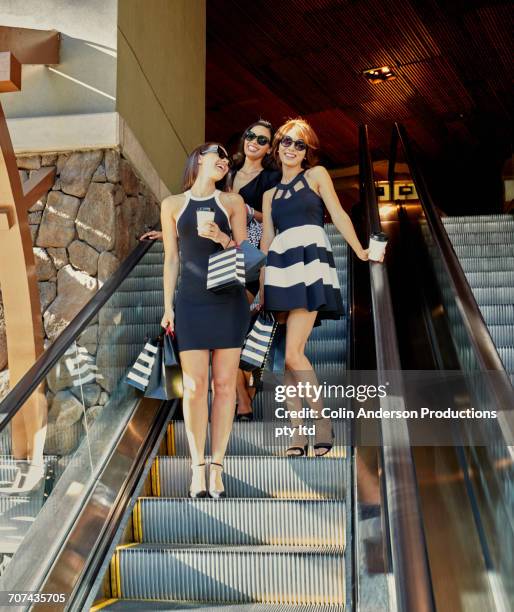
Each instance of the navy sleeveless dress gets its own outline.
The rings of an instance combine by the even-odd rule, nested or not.
[[[272,201],[272,218],[276,234],[270,246],[265,269],[264,288],[264,301],[266,310],[285,311],[300,308],[318,312],[316,323],[323,319],[339,319],[344,313],[342,298],[331,245],[323,227],[324,211],[323,200],[310,187],[302,171],[288,184],[278,183]]]
[[[175,333],[179,351],[203,349],[238,348],[243,346],[250,319],[249,306],[243,286],[228,290],[222,293],[214,293],[206,289],[209,256],[213,253],[223,250],[222,246],[209,239],[198,236],[196,211],[200,207],[211,207],[215,212],[214,220],[224,233],[231,236],[231,229],[228,213],[221,203],[218,189],[210,197],[194,197],[189,191],[185,192],[186,200],[176,219],[181,269],[175,299]]]

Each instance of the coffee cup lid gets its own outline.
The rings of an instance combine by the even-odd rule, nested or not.
[[[383,232],[378,232],[370,235],[370,239],[381,242],[387,242],[388,238],[388,236]]]

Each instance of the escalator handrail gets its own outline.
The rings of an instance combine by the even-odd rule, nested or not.
[[[26,373],[11,390],[0,404],[0,432],[6,427],[13,417],[42,382],[53,367],[59,360],[97,314],[102,307],[110,298],[129,274],[151,247],[154,242],[153,240],[144,240],[138,244],[113,274],[97,292],[86,304],[57,338],[53,344],[45,350]]]
[[[435,609],[429,570],[425,538],[412,453],[406,423],[401,420],[392,421],[382,418],[380,425],[382,446],[381,451],[384,501],[393,575],[395,580],[396,604],[399,612],[431,612]],[[370,262],[370,275],[378,377],[380,382],[387,378],[395,377],[393,388],[397,390],[398,396],[391,398],[401,408],[404,403],[404,396],[396,328],[386,267],[380,263]],[[361,198],[365,207],[371,233],[382,231],[376,195],[368,137],[367,126],[361,125],[359,129],[359,175]]]
[[[499,408],[513,406],[513,389],[505,369],[465,274],[434,204],[423,172],[417,159],[405,128],[402,124],[396,122],[393,129],[391,151],[396,150],[398,142],[401,144],[404,155],[432,236],[446,268],[456,300],[456,304],[464,323],[469,339],[482,372],[496,371],[504,374],[494,378],[494,384],[489,385]],[[514,420],[503,418],[499,424],[503,427],[508,426],[508,431],[504,431],[507,441],[514,440]],[[394,167],[395,157],[390,162],[390,175],[394,176]]]

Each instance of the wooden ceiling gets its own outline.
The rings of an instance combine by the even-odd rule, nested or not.
[[[475,147],[486,137],[505,149],[512,148],[510,129],[513,108],[514,44],[514,2],[468,0],[263,0],[207,0],[207,138],[234,145],[246,125],[262,116],[278,126],[285,118],[300,115],[309,120],[320,136],[325,162],[330,168],[351,165],[357,161],[357,127],[360,122],[368,122],[375,159],[387,157],[392,121],[402,121],[422,151],[434,160],[441,152]],[[361,75],[363,70],[384,65],[390,66],[398,76],[393,81],[372,85]]]

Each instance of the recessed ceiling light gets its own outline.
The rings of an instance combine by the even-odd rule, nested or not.
[[[389,66],[383,66],[362,71],[364,76],[371,84],[376,84],[396,79],[396,75]]]

